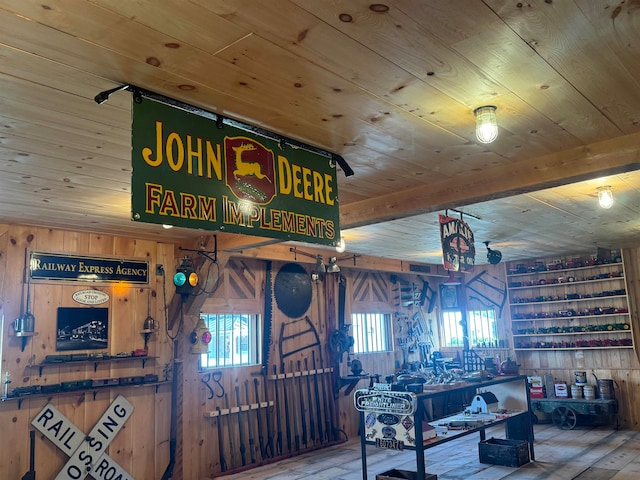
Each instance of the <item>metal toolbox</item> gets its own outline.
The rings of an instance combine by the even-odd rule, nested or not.
[[[513,467],[518,467],[530,462],[529,449],[529,445],[527,441],[523,440],[516,440],[491,438],[487,440],[479,442],[479,459],[480,463],[485,463]]]

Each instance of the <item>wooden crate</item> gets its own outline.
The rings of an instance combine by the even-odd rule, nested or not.
[[[516,440],[491,438],[487,440],[479,442],[479,457],[480,463],[486,463],[511,467],[518,467],[527,463],[530,461],[528,442],[523,440]]]

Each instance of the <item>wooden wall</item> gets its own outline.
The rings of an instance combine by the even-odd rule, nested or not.
[[[9,387],[50,384],[87,378],[120,377],[156,373],[162,380],[164,365],[171,360],[171,344],[162,332],[152,335],[149,344],[149,355],[158,358],[148,359],[144,369],[139,359],[99,364],[95,370],[93,363],[46,367],[42,372],[27,365],[41,363],[47,355],[56,354],[56,312],[58,306],[80,306],[72,300],[72,292],[94,287],[85,283],[31,282],[31,309],[35,317],[37,336],[30,338],[23,352],[21,340],[13,335],[12,321],[22,313],[27,292],[22,282],[26,250],[148,260],[151,264],[149,285],[101,285],[94,288],[109,294],[110,301],[102,306],[109,307],[109,353],[114,354],[144,347],[144,339],[140,332],[148,312],[149,292],[151,300],[151,315],[164,327],[162,300],[163,278],[155,276],[155,263],[163,264],[169,272],[175,268],[173,245],[132,239],[27,227],[0,225],[0,315],[4,320],[2,326],[2,376],[6,371],[11,375]],[[0,402],[0,420],[3,430],[0,440],[0,478],[20,478],[29,469],[29,424],[47,403],[51,403],[84,432],[88,432],[116,396],[121,393],[134,405],[135,411],[111,445],[109,455],[135,478],[160,478],[168,463],[170,403],[170,382],[156,387],[150,386],[100,390],[95,397],[89,393],[69,393],[47,397],[25,398],[20,404],[15,400]],[[38,433],[36,437],[36,461],[38,478],[53,478],[66,462],[68,457]]]
[[[338,289],[340,277],[346,284],[345,320],[348,324],[351,313],[387,313],[393,317],[394,352],[352,355],[363,363],[364,373],[385,376],[396,372],[404,363],[420,361],[420,353],[413,342],[427,343],[429,353],[441,349],[438,343],[440,302],[436,301],[432,312],[416,304],[404,304],[397,298],[400,286],[422,286],[425,279],[436,292],[439,278],[347,266],[338,274],[327,274],[322,282],[312,282],[312,298],[303,316],[289,319],[273,300],[273,320],[266,375],[261,366],[217,369],[221,373],[219,386],[211,377],[212,371],[200,371],[197,355],[190,354],[188,336],[197,323],[198,313],[184,309],[169,334],[176,335],[176,343],[165,331],[165,303],[171,303],[175,291],[170,279],[178,263],[175,244],[27,227],[0,225],[0,314],[4,319],[2,327],[2,371],[11,373],[11,387],[52,383],[83,378],[114,377],[155,373],[162,379],[166,365],[177,378],[176,407],[177,459],[173,478],[213,478],[221,473],[219,437],[223,446],[228,471],[239,471],[261,463],[256,413],[260,411],[265,444],[270,433],[277,443],[277,422],[280,418],[283,450],[277,458],[298,454],[357,436],[358,422],[352,395],[343,387],[334,398],[333,381],[351,375],[347,355],[333,356],[328,339],[338,326]],[[124,395],[136,409],[108,453],[136,479],[160,478],[169,464],[171,419],[171,381],[155,387],[134,387],[100,390],[95,397],[90,393],[74,393],[0,402],[0,423],[4,428],[0,441],[0,478],[19,478],[28,470],[30,422],[49,401],[86,433],[118,393]],[[149,339],[149,359],[143,369],[139,360],[99,364],[94,372],[93,364],[53,366],[40,371],[27,365],[41,362],[47,354],[55,354],[55,318],[57,306],[73,306],[72,292],[93,287],[109,294],[110,325],[109,350],[111,354],[143,347],[142,325],[151,299],[151,314],[160,324],[160,331]],[[39,335],[30,339],[23,352],[10,324],[24,309],[25,293],[22,282],[26,250],[149,260],[150,285],[95,285],[46,282],[32,282],[31,303]],[[640,382],[640,366],[634,350],[516,353],[506,351],[521,364],[520,372],[531,375],[553,374],[556,379],[570,382],[576,368],[616,382],[616,395],[620,403],[619,421],[624,428],[639,429],[640,411],[632,400]],[[268,261],[253,256],[225,258],[201,310],[214,313],[264,313]],[[503,265],[478,267],[476,275],[465,278],[473,289],[466,290],[465,305],[472,308],[501,303],[505,276]],[[66,456],[39,433],[36,437],[37,478],[52,479],[66,462]],[[623,252],[634,327],[638,333],[640,251],[634,249]],[[500,335],[509,338],[510,320],[507,306],[499,310]],[[239,425],[244,427],[247,466],[241,465]],[[289,260],[272,260],[272,279]],[[320,438],[318,417],[325,433],[327,421],[332,427],[331,435]],[[348,386],[366,388],[368,375]],[[252,465],[249,438],[254,438],[256,462]],[[418,339],[414,334],[416,314],[422,323]],[[307,445],[303,444],[302,418],[304,405]],[[166,276],[156,276],[155,264],[163,264]],[[288,418],[292,448],[287,448],[286,423]],[[314,394],[316,381],[319,387],[320,411]],[[285,408],[283,393],[286,384],[289,406]],[[276,400],[274,365],[280,394]],[[269,401],[269,408],[257,408],[259,402]],[[309,272],[313,264],[298,262]],[[273,430],[267,432],[267,413]],[[414,346],[402,352],[401,344]],[[258,381],[258,395],[256,399],[254,381]],[[313,418],[315,437],[310,434]],[[307,378],[312,394],[309,400]],[[294,445],[298,436],[299,450]]]

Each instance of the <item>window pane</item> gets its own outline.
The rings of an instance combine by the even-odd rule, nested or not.
[[[497,324],[494,310],[477,310],[468,312],[469,324],[469,329],[470,345],[483,348],[494,346],[497,346],[498,335],[497,332]]]
[[[201,367],[212,367],[239,366],[254,365],[259,363],[260,327],[260,316],[252,314],[200,314],[212,335],[208,353],[201,355]]]
[[[442,337],[442,346],[447,347],[456,347],[464,345],[463,338],[463,333],[461,323],[462,316],[461,315],[461,311],[454,310],[442,311],[443,322]]]
[[[354,345],[353,349],[354,353],[368,353],[388,351],[392,351],[391,319],[391,315],[377,313],[373,314],[355,313],[351,315],[352,330],[354,339]]]

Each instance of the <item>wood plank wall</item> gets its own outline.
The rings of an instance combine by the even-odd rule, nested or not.
[[[127,352],[144,347],[144,339],[140,332],[149,311],[164,329],[163,306],[164,278],[155,276],[155,264],[163,264],[168,272],[176,268],[172,245],[149,241],[29,227],[0,225],[0,315],[4,319],[2,327],[2,376],[7,371],[11,376],[10,387],[51,384],[80,379],[157,374],[162,380],[164,366],[171,357],[171,344],[161,330],[150,337],[149,356],[158,357],[147,361],[144,368],[138,359],[94,365],[88,363],[47,367],[42,372],[27,365],[41,363],[47,355],[56,353],[56,307],[80,306],[72,300],[72,292],[93,287],[108,294],[109,322],[109,353]],[[170,407],[170,382],[156,387],[133,387],[101,390],[94,396],[90,393],[71,393],[34,398],[0,403],[0,424],[4,427],[0,439],[0,448],[4,453],[0,459],[0,478],[20,478],[29,469],[29,424],[40,410],[49,402],[84,432],[88,432],[117,395],[122,394],[133,404],[135,412],[111,445],[109,452],[111,457],[136,478],[159,478],[168,464],[168,450]],[[25,250],[147,260],[150,264],[150,284],[137,286],[118,284],[93,286],[85,283],[31,282],[31,308],[36,320],[35,328],[39,335],[30,339],[22,352],[21,339],[14,337],[11,323],[25,309],[26,289],[22,281],[25,268]],[[38,478],[53,478],[66,462],[68,457],[38,433],[36,444],[36,461]]]
[[[165,367],[173,369],[173,340],[164,331],[164,306],[175,294],[170,278],[178,262],[174,244],[19,226],[0,225],[0,314],[4,319],[2,327],[2,371],[11,373],[12,387],[98,377],[114,377],[155,373],[163,378]],[[312,298],[302,318],[288,318],[273,301],[273,319],[266,378],[260,366],[221,369],[220,385],[212,381],[211,371],[200,371],[197,356],[190,353],[188,338],[197,321],[197,312],[183,312],[177,344],[179,387],[176,478],[211,478],[221,473],[219,428],[228,471],[247,469],[262,462],[256,416],[261,413],[264,443],[271,436],[276,447],[279,419],[283,449],[276,458],[294,455],[357,436],[358,420],[351,395],[343,387],[334,398],[335,378],[351,375],[346,353],[337,358],[327,346],[337,324],[338,275],[330,274],[321,282],[312,282]],[[151,298],[151,313],[162,329],[150,338],[149,355],[159,358],[148,361],[144,368],[136,361],[94,365],[56,366],[39,371],[26,365],[43,361],[45,355],[55,354],[55,314],[57,306],[73,306],[72,292],[92,286],[51,282],[32,282],[31,303],[39,335],[31,339],[22,353],[20,340],[12,336],[11,322],[23,311],[25,292],[22,284],[25,250],[143,259],[150,261],[150,285],[138,286],[101,285],[94,287],[109,294],[110,323],[109,352],[113,354],[143,347],[141,331]],[[135,387],[100,391],[95,395],[81,393],[58,395],[0,403],[0,422],[4,429],[0,442],[0,478],[19,478],[28,470],[28,434],[31,421],[49,400],[83,431],[88,431],[119,392],[135,405],[134,414],[117,437],[108,453],[135,478],[160,478],[168,465],[171,421],[171,383],[155,388]],[[397,371],[404,363],[420,361],[419,349],[413,348],[403,352],[399,345],[416,341],[428,344],[429,353],[438,349],[440,302],[436,300],[433,312],[414,304],[404,305],[397,297],[401,287],[423,285],[423,276],[404,273],[396,274],[345,266],[340,273],[346,282],[345,322],[349,324],[351,313],[386,313],[391,316],[394,334],[392,353],[350,355],[361,361],[365,372],[383,377]],[[535,375],[550,373],[559,380],[571,382],[575,370],[585,370],[599,378],[615,380],[620,409],[619,420],[622,427],[639,429],[640,410],[632,400],[640,382],[640,366],[634,350],[602,350],[582,352],[509,352],[521,364],[520,373]],[[218,282],[206,288],[212,292],[202,307],[202,312],[265,314],[266,261],[251,257],[232,257],[220,271]],[[465,298],[467,308],[479,308],[481,303],[501,303],[505,276],[504,265],[481,267],[475,274],[487,282],[471,282]],[[36,451],[39,479],[53,479],[67,457],[38,433]],[[639,333],[637,307],[639,303],[640,249],[624,251],[626,275],[635,331]],[[500,335],[509,338],[510,320],[506,306],[499,314]],[[243,426],[247,465],[241,465],[239,426]],[[410,334],[417,314],[423,323],[418,339]],[[272,261],[272,279],[288,261]],[[164,264],[166,277],[155,275],[155,264]],[[364,376],[353,388],[366,388],[369,378]],[[435,292],[439,289],[435,278],[426,278]],[[288,420],[292,448],[287,446],[286,429]],[[268,413],[273,431],[266,431]],[[314,393],[316,382],[319,388],[319,403]],[[283,403],[286,386],[288,407]],[[315,432],[311,436],[311,419]],[[324,437],[318,435],[322,425]]]

